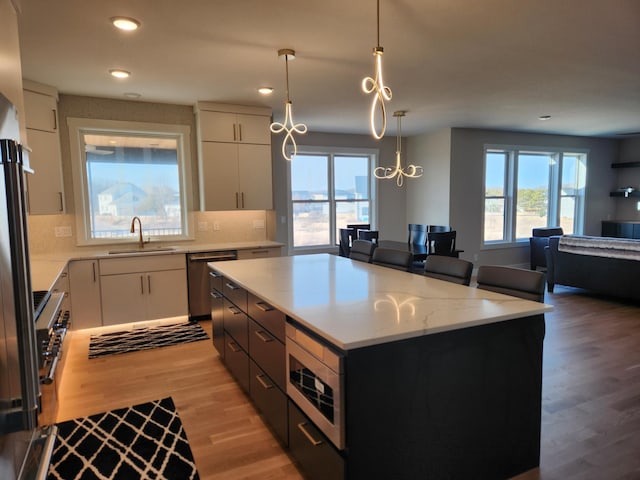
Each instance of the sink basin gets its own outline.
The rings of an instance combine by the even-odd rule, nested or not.
[[[159,246],[155,247],[151,247],[139,248],[125,249],[121,249],[108,251],[109,255],[121,254],[142,253],[149,253],[169,251],[175,251],[177,247],[167,246],[163,247]]]

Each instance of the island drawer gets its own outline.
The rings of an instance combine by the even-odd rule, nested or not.
[[[251,319],[249,319],[249,350],[251,357],[275,382],[282,390],[286,390],[286,382],[285,345],[278,340],[259,324]]]
[[[250,360],[250,395],[261,414],[278,438],[285,446],[288,445],[288,414],[287,409],[288,403],[287,396],[276,386],[272,380],[254,361]]]
[[[305,477],[311,480],[323,480],[327,479],[340,480],[345,479],[345,461],[338,451],[333,447],[330,440],[320,432],[293,402],[289,400],[289,445],[290,453],[296,460]]]
[[[226,336],[225,341],[225,350],[224,361],[228,369],[235,378],[243,390],[246,392],[250,392],[249,371],[249,358],[247,354],[238,344],[234,339],[229,336]]]
[[[209,272],[209,283],[210,291],[214,290],[218,292],[223,293],[223,282],[224,278],[222,274],[210,269]]]
[[[223,283],[223,293],[226,298],[232,302],[244,312],[247,312],[247,291],[227,278],[224,278]]]
[[[235,305],[225,298],[223,305],[223,318],[224,330],[233,337],[233,338],[245,351],[249,351],[248,332],[248,318],[246,314]]]
[[[285,331],[286,315],[271,305],[265,302],[253,294],[249,293],[248,296],[248,315],[256,321],[282,342],[285,343]]]

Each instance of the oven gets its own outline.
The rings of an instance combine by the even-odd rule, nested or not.
[[[288,322],[286,328],[286,363],[287,379],[286,390],[288,395],[296,404],[330,440],[340,450],[345,449],[344,394],[343,356],[332,349],[301,328]],[[308,438],[312,436],[305,429],[305,424],[301,423],[295,426]]]
[[[65,292],[59,291],[50,292],[46,291],[33,292],[38,362],[41,384],[48,385],[53,382],[56,370],[63,351],[63,343],[70,324],[70,313],[64,306]]]

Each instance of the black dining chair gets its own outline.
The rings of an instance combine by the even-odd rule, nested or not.
[[[363,230],[370,230],[372,225],[368,224],[348,224],[347,223],[346,228],[354,230],[353,231],[352,239],[356,239],[359,238],[359,232]]]
[[[373,253],[376,248],[376,244],[374,242],[366,240],[357,239],[353,241],[351,248],[350,255],[350,259],[370,263],[372,258]]]
[[[472,274],[473,266],[471,262],[458,258],[447,256],[431,255],[425,260],[424,275],[426,276],[462,285],[469,286]]]
[[[477,275],[477,288],[496,292],[514,296],[534,301],[544,302],[545,276],[543,272],[505,266],[483,265],[478,268]]]
[[[357,238],[361,240],[365,240],[370,241],[377,243],[379,239],[379,231],[375,230],[358,230],[358,233]]]
[[[351,246],[353,238],[353,230],[349,228],[340,228],[339,231],[339,256],[349,257],[350,253]]]
[[[455,257],[459,257],[459,251],[456,250],[456,230],[446,232],[428,232],[427,237],[428,255],[441,255]]]
[[[452,230],[451,226],[439,225],[428,225],[428,232],[448,232],[452,231]]]
[[[410,223],[408,226],[408,243],[412,244],[425,245],[427,240],[428,226],[424,224],[414,224]]]
[[[411,271],[412,259],[412,255],[407,251],[397,250],[383,247],[379,247],[374,250],[371,263],[378,265],[409,272]]]

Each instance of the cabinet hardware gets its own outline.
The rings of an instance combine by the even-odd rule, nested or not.
[[[140,282],[141,290],[141,294],[144,294],[144,290],[143,275],[140,275]]]
[[[238,124],[238,130],[239,134],[238,137],[239,135],[238,141],[242,141],[242,128],[241,124]]]
[[[264,375],[260,374],[256,375],[256,378],[263,388],[268,390],[269,389],[273,388],[273,385],[268,383],[264,380]]]
[[[264,302],[256,302],[255,304],[257,308],[264,312],[268,312],[274,310],[274,307]]]
[[[266,334],[261,330],[258,330],[254,331],[255,334],[259,339],[265,343],[268,343],[274,340],[274,339]]]
[[[230,306],[229,308],[228,306],[228,310],[234,314],[234,315],[241,314],[242,312],[242,311],[238,309],[238,308],[234,306]]]
[[[214,278],[218,278],[222,276],[222,275],[216,272],[211,271],[210,270],[209,275]]]
[[[236,349],[237,345],[235,342],[228,342],[228,345],[231,350],[235,353],[241,352],[241,350],[239,347],[237,348]]]
[[[297,424],[297,428],[301,431],[310,442],[313,446],[318,446],[322,444],[323,442],[322,440],[318,440],[314,439],[312,435],[306,430],[305,425],[307,425],[307,423],[306,422],[302,422]]]
[[[244,192],[241,192],[241,205],[244,210],[245,207],[244,196]]]
[[[223,298],[223,297],[220,293],[216,292],[210,292],[210,296],[215,299]]]
[[[232,126],[233,130],[233,140],[236,141],[237,141],[236,129],[236,125],[235,122]]]
[[[239,208],[239,199],[238,192],[235,193],[236,204],[236,208]]]
[[[92,262],[93,276],[93,281],[95,284],[97,280],[96,271],[96,263],[94,262]]]
[[[227,281],[226,285],[229,289],[234,290],[241,288],[231,283],[228,283]]]
[[[151,294],[151,279],[150,275],[147,275],[148,285],[148,293]]]
[[[57,124],[57,120],[56,109],[52,109],[53,117],[53,130],[56,131],[57,131],[58,127]]]
[[[60,204],[59,211],[62,212],[63,212],[64,209],[63,198],[62,192],[58,192],[59,200],[59,206]]]

